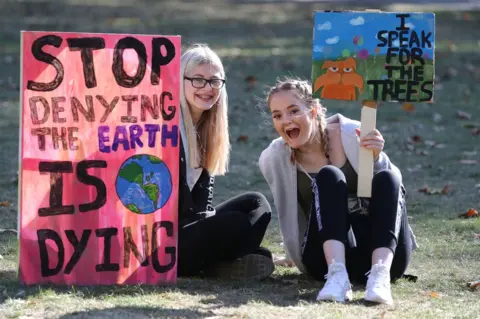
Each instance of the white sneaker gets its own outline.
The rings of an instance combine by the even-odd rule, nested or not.
[[[345,265],[341,263],[337,263],[333,262],[335,263],[330,264],[328,269],[328,273],[325,277],[327,280],[324,286],[320,291],[317,296],[317,300],[328,300],[340,302],[343,302],[351,300],[353,295],[352,288]]]
[[[380,262],[372,266],[371,270],[365,274],[368,275],[368,280],[366,286],[366,290],[364,299],[372,302],[385,304],[392,305],[393,301],[391,292],[390,277],[390,271],[387,266]]]

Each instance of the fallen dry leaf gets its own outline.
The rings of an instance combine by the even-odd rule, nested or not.
[[[459,215],[459,217],[468,218],[472,218],[479,217],[479,212],[472,208],[470,208],[467,212]]]
[[[255,76],[251,75],[249,75],[245,78],[245,82],[249,84],[256,83],[256,81],[257,81]]]
[[[451,189],[450,185],[446,185],[441,189],[440,193],[441,191],[441,194],[445,195],[449,193]]]
[[[456,112],[457,118],[464,120],[469,120],[471,119],[471,115],[470,114],[463,111],[460,111],[460,110]]]
[[[477,281],[469,282],[468,281],[467,285],[469,288],[474,290],[480,288],[480,280]]]
[[[2,201],[4,202],[0,202],[0,207],[9,207],[11,205],[10,202],[6,201]]]
[[[246,135],[240,135],[237,139],[237,141],[244,142],[246,142],[248,140],[248,136]]]
[[[414,112],[415,110],[414,104],[412,103],[403,103],[402,108],[405,112]]]
[[[438,195],[436,194],[446,195],[450,191],[450,187],[449,185],[445,185],[442,189],[431,188],[427,186],[426,186],[420,189],[418,189],[418,191],[429,195]]]
[[[480,239],[480,234],[474,233],[473,236],[474,239]]]
[[[251,90],[256,86],[257,82],[257,81],[256,77],[252,75],[248,75],[245,79],[245,81],[247,84],[246,92]]]
[[[427,186],[424,187],[419,189],[418,190],[418,191],[424,193],[428,194],[431,193],[431,188],[430,188]]]
[[[440,295],[436,292],[430,292],[430,296],[433,298],[438,298],[439,296]]]
[[[415,135],[411,137],[411,140],[416,143],[422,143],[423,141],[422,137],[418,135]]]
[[[472,128],[471,134],[474,136],[480,135],[480,128],[474,128],[473,130]]]
[[[459,162],[460,164],[469,165],[473,165],[478,164],[478,160],[460,160]]]

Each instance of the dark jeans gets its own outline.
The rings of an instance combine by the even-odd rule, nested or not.
[[[215,207],[216,214],[186,225],[179,229],[178,252],[178,276],[197,276],[205,269],[220,262],[231,261],[250,253],[258,251],[271,218],[271,208],[264,195],[256,192],[247,192],[222,203]],[[260,253],[265,255],[264,249]]]
[[[323,281],[325,275],[328,271],[328,267],[323,250],[323,243],[328,240],[337,240],[345,244],[346,264],[350,279],[357,282],[364,283],[366,279],[365,273],[370,270],[372,253],[376,248],[385,247],[392,250],[394,257],[390,273],[392,280],[400,278],[404,273],[409,263],[412,244],[409,231],[406,211],[399,203],[399,196],[404,196],[398,177],[389,170],[384,170],[374,175],[372,183],[372,194],[368,208],[368,214],[350,213],[348,206],[348,190],[343,172],[336,167],[330,165],[321,169],[315,178],[319,193],[320,215],[320,226],[315,208],[315,198],[312,207],[306,239],[303,250],[303,262],[309,272],[315,279]],[[351,227],[356,243],[356,248],[347,235]]]

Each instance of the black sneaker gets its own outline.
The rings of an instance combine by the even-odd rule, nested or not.
[[[207,276],[216,277],[222,279],[237,280],[241,281],[262,280],[270,276],[273,272],[275,267],[272,259],[262,254],[252,253],[254,254],[248,254],[232,262],[223,262],[215,265],[206,270]]]

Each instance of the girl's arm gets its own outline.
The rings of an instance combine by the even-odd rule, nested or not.
[[[204,170],[192,190],[190,190],[187,181],[185,153],[181,141],[180,156],[179,192],[178,208],[178,212],[179,225],[185,225],[204,218],[208,215],[216,213],[213,207],[213,199],[214,177],[209,176],[208,172]]]
[[[192,190],[192,197],[198,212],[203,213],[210,214],[214,214],[215,210],[213,206],[213,197],[215,180],[215,176],[210,176],[207,170],[203,169],[202,173]]]

